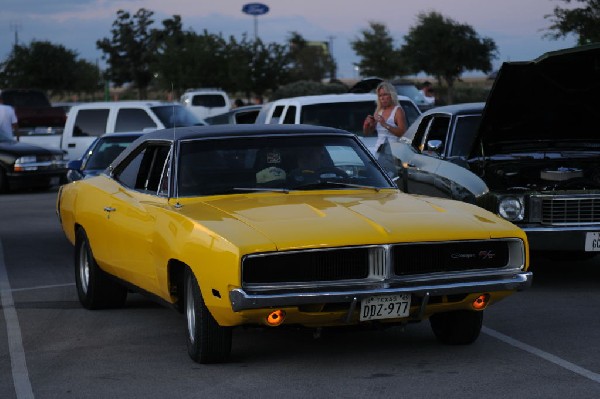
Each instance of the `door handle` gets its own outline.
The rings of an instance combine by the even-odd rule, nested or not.
[[[116,211],[116,208],[112,207],[107,207],[109,206],[105,207],[104,206],[104,211],[107,212],[112,212]]]

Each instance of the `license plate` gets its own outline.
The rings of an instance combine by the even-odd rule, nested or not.
[[[593,252],[600,251],[600,232],[587,232],[586,234],[585,251],[588,252]]]
[[[410,294],[395,294],[397,295],[379,296],[372,296],[361,301],[361,310],[360,319],[361,321],[396,318],[406,317],[409,315],[411,300]]]

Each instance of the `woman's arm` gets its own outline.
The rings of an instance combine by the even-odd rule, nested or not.
[[[397,137],[402,137],[406,131],[407,127],[406,126],[404,111],[401,107],[398,107],[394,116],[394,120],[397,126],[393,126],[388,124],[384,121],[380,122],[383,127],[391,133]]]
[[[368,115],[365,119],[364,123],[363,124],[363,134],[366,136],[372,135],[375,129],[376,123],[374,118],[373,115]]]

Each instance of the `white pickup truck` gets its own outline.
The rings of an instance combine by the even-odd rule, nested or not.
[[[119,101],[117,102],[99,102],[78,104],[70,108],[62,134],[49,134],[37,133],[18,137],[19,141],[32,143],[37,145],[62,149],[67,152],[66,159],[72,160],[81,158],[85,151],[96,138],[106,133],[151,131],[159,129],[206,124],[179,103],[172,103],[156,101]]]

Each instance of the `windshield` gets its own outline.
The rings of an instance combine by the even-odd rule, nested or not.
[[[178,191],[180,196],[195,196],[260,191],[279,191],[356,188],[357,186],[375,189],[394,187],[376,165],[372,157],[351,137],[327,136],[291,136],[285,137],[259,137],[218,140],[194,140],[181,143],[178,170]]]
[[[129,144],[135,140],[138,136],[126,136],[118,137],[111,137],[101,138],[85,156],[83,170],[102,170],[107,168],[110,164]]]
[[[455,131],[453,135],[453,141],[451,144],[450,156],[468,156],[474,144],[474,142],[481,120],[481,115],[470,115],[468,116],[461,116],[457,117]]]
[[[151,108],[166,128],[181,127],[200,125],[205,124],[186,108],[177,104],[170,104],[168,105],[155,106]]]

